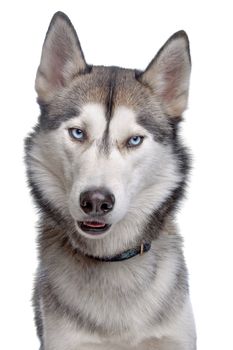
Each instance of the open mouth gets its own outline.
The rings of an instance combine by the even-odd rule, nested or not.
[[[80,228],[85,232],[93,235],[97,235],[106,232],[111,226],[110,224],[106,224],[102,222],[94,221],[84,221],[82,222],[78,221],[77,223]]]

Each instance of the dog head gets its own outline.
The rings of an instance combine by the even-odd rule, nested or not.
[[[41,59],[36,78],[36,87],[41,113],[36,131],[27,139],[27,160],[30,183],[39,205],[62,218],[72,220],[75,224],[78,235],[88,238],[100,239],[108,235],[114,235],[117,227],[134,228],[135,235],[139,232],[137,228],[145,224],[152,213],[159,209],[184,180],[186,173],[186,157],[178,145],[176,131],[177,125],[187,104],[190,71],[191,67],[188,36],[182,31],[176,33],[169,39],[144,71],[114,67],[90,66],[86,62],[76,33],[68,17],[59,12],[53,17],[44,42]]]

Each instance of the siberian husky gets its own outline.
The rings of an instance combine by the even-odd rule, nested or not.
[[[182,30],[172,35],[144,71],[116,67],[94,66],[87,64],[74,28],[67,16],[59,11],[53,17],[44,42],[41,59],[36,78],[36,89],[41,112],[37,126],[26,140],[26,159],[28,179],[32,194],[40,210],[39,239],[39,261],[34,294],[35,319],[42,350],[125,350],[195,350],[195,328],[189,294],[187,272],[182,251],[182,240],[177,231],[174,221],[174,213],[184,193],[189,167],[189,158],[186,148],[180,143],[178,127],[187,104],[191,65],[188,36]]]

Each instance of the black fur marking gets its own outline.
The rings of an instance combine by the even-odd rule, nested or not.
[[[38,209],[40,210],[42,217],[46,215],[47,215],[52,218],[59,225],[66,227],[67,221],[66,223],[66,219],[59,210],[52,205],[53,204],[46,199],[45,199],[42,193],[37,185],[35,181],[31,180],[33,179],[33,173],[28,166],[27,171],[28,184],[30,189],[30,191],[32,196]],[[26,157],[26,162],[30,159],[30,155]],[[31,145],[29,142],[29,147],[31,147]]]
[[[166,221],[169,216],[173,216],[175,211],[179,208],[180,203],[185,194],[188,178],[188,174],[191,168],[191,156],[185,146],[183,146],[179,139],[178,130],[178,123],[173,122],[172,126],[172,145],[174,157],[178,163],[178,168],[180,172],[183,176],[183,180],[179,184],[172,192],[156,211],[152,214],[149,221],[146,225],[144,231],[144,236],[146,240],[152,240],[157,238],[163,228]]]
[[[114,106],[114,102],[116,86],[116,81],[118,69],[118,67],[110,67],[109,77],[108,82],[108,94],[106,100],[106,115],[107,123],[106,128],[103,135],[102,142],[100,146],[100,150],[107,154],[109,153],[109,125],[112,118]]]
[[[184,146],[180,140],[179,131],[180,122],[182,121],[182,117],[177,117],[177,119],[170,120],[170,124],[172,128],[172,142],[174,157],[176,157],[177,158],[180,172],[184,175],[185,179],[185,184],[187,181],[188,174],[191,169],[191,165],[192,157],[187,147]]]
[[[38,124],[36,124],[35,127],[34,127],[32,132],[25,138],[24,143],[25,159],[26,162],[29,153],[34,143],[34,139],[33,141],[34,136],[40,132],[40,125]]]
[[[101,151],[107,155],[109,154],[110,147],[109,140],[109,123],[108,123],[104,132],[99,148],[100,152],[101,152]]]
[[[67,106],[62,110],[57,112],[56,115],[49,115],[48,112],[49,107],[43,105],[41,110],[41,114],[39,118],[39,122],[42,130],[53,130],[59,128],[59,127],[63,121],[64,122],[70,119],[79,115],[79,111],[78,108],[72,108],[71,106]]]
[[[146,114],[142,114],[138,116],[137,121],[140,125],[144,127],[147,131],[153,135],[155,141],[166,144],[171,139],[172,135],[172,127],[169,125],[163,125],[160,123],[156,122],[156,116],[150,115],[149,112]]]
[[[116,80],[118,67],[111,67],[109,78],[109,90],[108,95],[106,101],[106,116],[108,123],[112,117],[112,114],[114,106],[114,94],[116,86]]]
[[[36,324],[37,335],[41,343],[41,345],[40,350],[43,350],[44,347],[43,342],[43,333],[44,335],[43,327],[43,323],[42,318],[40,301],[41,293],[41,286],[39,282],[38,284],[36,280],[35,284],[33,296],[33,300],[34,316],[35,326]]]
[[[159,209],[155,210],[153,214],[150,217],[144,228],[144,231],[143,238],[150,241],[154,240],[158,238],[165,224],[168,217],[173,215],[174,212],[177,208],[178,210],[179,202],[182,198],[184,196],[185,190],[185,182],[181,182],[179,186],[175,189],[160,207]]]

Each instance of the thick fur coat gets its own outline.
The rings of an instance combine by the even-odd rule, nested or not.
[[[41,59],[36,78],[36,89],[41,112],[37,126],[26,140],[26,159],[28,179],[32,194],[40,210],[39,239],[39,263],[35,286],[34,301],[36,325],[41,344],[41,350],[125,350],[195,350],[195,328],[189,296],[187,272],[182,251],[182,242],[174,223],[174,213],[184,193],[189,167],[188,152],[179,140],[179,123],[187,104],[189,81],[191,66],[188,37],[184,31],[177,32],[169,39],[144,71],[114,67],[92,66],[86,63],[76,32],[67,16],[59,12],[53,17],[44,42]],[[100,258],[111,257],[139,246],[150,241],[151,249],[143,254],[137,254],[128,260],[104,262]]]

